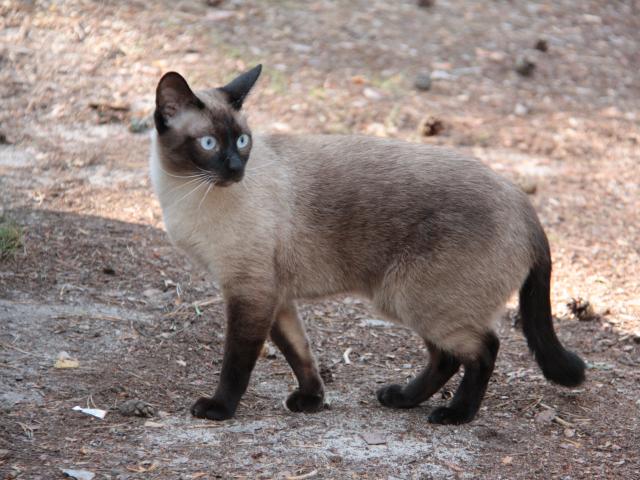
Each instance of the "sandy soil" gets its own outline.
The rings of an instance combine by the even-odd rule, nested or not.
[[[415,1],[224,1],[215,8],[199,1],[4,1],[0,3],[0,203],[2,214],[24,228],[23,249],[0,260],[0,478],[60,479],[64,468],[91,470],[97,479],[300,478],[640,478],[640,274],[640,6],[635,1],[475,2],[437,0],[432,8],[418,8]],[[179,70],[197,87],[217,86],[258,61],[266,70],[247,106],[252,128],[263,131],[364,133],[453,146],[472,153],[528,189],[551,239],[555,262],[553,297],[560,338],[589,362],[588,382],[575,391],[556,388],[543,379],[509,317],[498,326],[503,345],[482,411],[473,424],[439,428],[425,422],[428,411],[446,400],[458,379],[425,405],[410,411],[390,411],[377,405],[374,392],[381,384],[409,379],[426,363],[426,352],[414,334],[382,322],[360,300],[349,297],[301,307],[327,382],[329,409],[314,415],[293,415],[280,403],[296,383],[280,353],[261,358],[235,420],[216,424],[191,418],[187,410],[194,398],[212,391],[219,370],[224,329],[221,300],[215,287],[168,244],[147,177],[148,134],[136,132],[152,112],[156,82],[167,69]],[[151,418],[123,416],[117,408],[131,398],[149,403],[157,413]],[[598,318],[579,322],[565,305],[578,296],[590,301]],[[108,410],[103,421],[71,410],[76,404]],[[432,74],[430,91],[417,91],[413,80],[424,71]],[[78,361],[77,368],[53,368],[62,351]],[[435,136],[423,136],[424,124],[438,119],[445,128]],[[524,58],[536,64],[531,76],[515,72]],[[547,52],[534,48],[539,40],[547,42]],[[349,365],[342,357],[351,348]]]

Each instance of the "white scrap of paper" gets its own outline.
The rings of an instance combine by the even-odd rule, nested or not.
[[[96,475],[92,472],[84,470],[64,469],[62,471],[65,477],[71,478],[77,480],[92,480]]]
[[[100,419],[104,419],[107,413],[107,411],[101,409],[93,408],[83,408],[79,406],[76,406],[72,408],[74,411],[78,411],[88,415],[93,416]]]

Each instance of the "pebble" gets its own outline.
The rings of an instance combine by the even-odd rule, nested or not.
[[[367,98],[371,100],[379,100],[383,98],[383,95],[378,91],[372,88],[368,87],[367,87],[363,89],[363,95]]]
[[[524,192],[530,195],[536,193],[537,189],[537,184],[535,180],[532,178],[526,177],[524,178],[520,178],[518,182],[519,185]]]
[[[416,77],[414,81],[414,87],[418,90],[422,91],[426,91],[430,90],[431,86],[431,77],[429,73],[419,73]]]
[[[132,133],[143,133],[147,131],[151,128],[152,124],[150,117],[143,118],[132,118],[129,125],[129,131]]]
[[[528,77],[532,75],[536,67],[536,65],[533,61],[526,57],[521,57],[516,61],[515,68],[516,72],[522,76]]]
[[[514,114],[518,116],[524,116],[528,114],[529,112],[529,108],[525,105],[521,103],[517,103],[515,106],[514,110]]]
[[[539,413],[535,416],[535,422],[540,424],[544,424],[551,423],[556,416],[556,411],[552,409],[545,409],[545,410]]]
[[[548,43],[546,40],[542,39],[538,39],[533,47],[537,50],[543,52],[547,52],[548,50]]]

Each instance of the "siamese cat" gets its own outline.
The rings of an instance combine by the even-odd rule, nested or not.
[[[300,386],[285,401],[290,411],[314,412],[324,408],[324,387],[294,302],[344,293],[366,296],[384,317],[413,329],[424,340],[431,356],[428,366],[406,385],[387,385],[376,392],[379,403],[390,408],[411,408],[430,398],[464,365],[464,375],[450,403],[433,410],[427,420],[439,424],[459,424],[471,421],[477,413],[494,367],[500,343],[492,326],[512,293],[518,289],[524,336],[546,378],[563,386],[576,386],[584,380],[585,365],[579,357],[562,346],[553,329],[550,299],[551,258],[548,241],[534,210],[523,191],[476,160],[445,149],[387,139],[358,136],[316,135],[254,135],[241,112],[243,102],[261,73],[260,64],[222,87],[194,93],[182,76],[174,72],[164,74],[157,87],[150,164],[153,187],[160,200],[166,228],[172,242],[217,278],[225,300],[227,324],[223,361],[218,386],[212,398],[199,398],[191,408],[192,415],[217,421],[233,417],[265,340],[270,336],[292,368]]]

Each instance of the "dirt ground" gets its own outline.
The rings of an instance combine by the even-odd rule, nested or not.
[[[0,1],[0,205],[5,221],[15,221],[24,231],[22,248],[0,260],[0,478],[41,479],[63,478],[62,469],[88,470],[98,479],[317,478],[423,479],[432,478],[640,478],[640,37],[640,4],[635,1],[436,1],[434,6],[420,9],[413,0],[224,1],[213,7],[202,1],[5,1]],[[503,346],[483,407],[474,423],[456,427],[432,426],[425,421],[430,409],[445,402],[458,379],[422,407],[405,411],[382,409],[373,394],[380,385],[410,379],[427,361],[425,348],[411,332],[384,323],[360,300],[349,297],[301,307],[327,385],[329,408],[316,415],[287,413],[281,402],[296,384],[281,354],[270,352],[261,358],[235,419],[218,424],[191,418],[188,409],[194,398],[213,391],[220,365],[224,325],[221,301],[216,287],[169,245],[148,180],[146,123],[153,107],[155,86],[163,71],[180,70],[197,87],[217,86],[259,61],[265,72],[246,107],[254,131],[363,133],[452,146],[469,152],[527,188],[549,235],[555,260],[553,299],[560,339],[589,361],[588,380],[580,389],[564,389],[546,383],[509,316],[498,327]],[[150,419],[122,415],[117,408],[131,398],[149,403],[157,412]],[[579,296],[591,302],[596,317],[580,322],[566,305]],[[108,410],[103,420],[71,410],[76,405]],[[431,89],[422,92],[413,85],[417,75],[430,73]],[[54,368],[61,352],[68,352],[70,368]],[[423,135],[436,119],[444,128],[434,136]],[[525,59],[536,65],[529,73]]]

